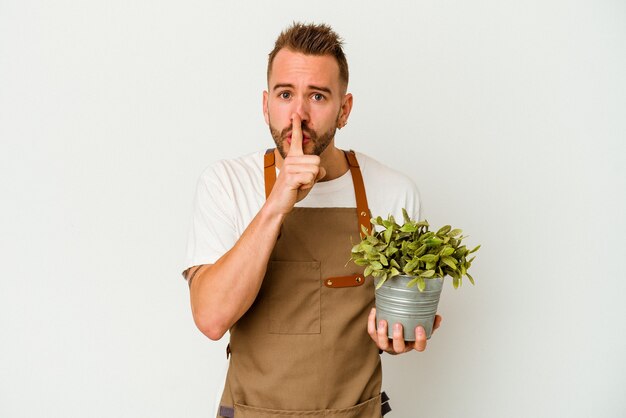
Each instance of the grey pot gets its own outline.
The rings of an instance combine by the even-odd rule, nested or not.
[[[407,283],[414,279],[414,276],[400,275],[387,280],[380,288],[375,291],[377,325],[380,320],[387,320],[389,338],[393,338],[393,324],[398,323],[403,325],[404,341],[415,341],[415,328],[420,324],[425,330],[428,339],[432,335],[433,327],[444,279],[425,279],[426,287],[424,291],[420,292],[417,286],[407,287]]]

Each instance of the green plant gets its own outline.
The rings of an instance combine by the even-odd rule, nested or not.
[[[379,216],[370,220],[372,224],[383,228],[377,231],[374,227],[370,233],[363,227],[363,237],[360,243],[354,245],[351,251],[351,258],[354,263],[360,266],[365,266],[364,276],[371,275],[379,280],[376,286],[376,290],[388,279],[403,274],[416,277],[408,283],[409,287],[417,285],[421,292],[426,288],[425,280],[452,276],[454,288],[458,288],[462,282],[462,277],[466,276],[473,285],[474,281],[468,271],[475,257],[469,259],[465,258],[479,249],[480,245],[470,250],[460,243],[465,237],[460,229],[452,229],[450,225],[444,226],[435,232],[429,230],[429,225],[427,221],[415,221],[410,219],[406,210],[402,209],[405,224],[399,226],[391,214],[385,221]]]

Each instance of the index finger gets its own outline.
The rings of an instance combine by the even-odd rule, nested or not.
[[[304,155],[302,145],[302,139],[301,120],[298,115],[294,113],[292,116],[292,124],[291,141],[289,150],[288,155],[293,156],[300,156]]]

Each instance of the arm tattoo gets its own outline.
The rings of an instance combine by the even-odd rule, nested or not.
[[[188,270],[187,275],[186,275],[189,287],[191,287],[191,283],[193,279],[196,275],[205,265],[195,266],[197,267]]]

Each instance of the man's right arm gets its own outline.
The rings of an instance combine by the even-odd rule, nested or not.
[[[268,262],[278,236],[284,218],[291,210],[295,204],[306,196],[315,183],[325,175],[325,170],[320,165],[320,157],[313,155],[304,155],[302,149],[302,136],[299,117],[293,116],[292,140],[288,156],[284,159],[282,168],[270,195],[260,210],[250,223],[234,246],[213,264],[195,267],[187,270],[187,277],[190,282],[190,298],[193,317],[197,327],[212,340],[219,340],[232,325],[247,311],[254,301],[259,291],[266,272]]]
[[[189,270],[191,307],[194,320],[199,330],[212,340],[219,340],[230,327],[243,315],[252,304],[259,290],[266,271],[268,261],[279,233],[283,217],[279,214],[272,214],[265,205],[254,218],[233,248],[226,253],[213,264],[200,266]]]

